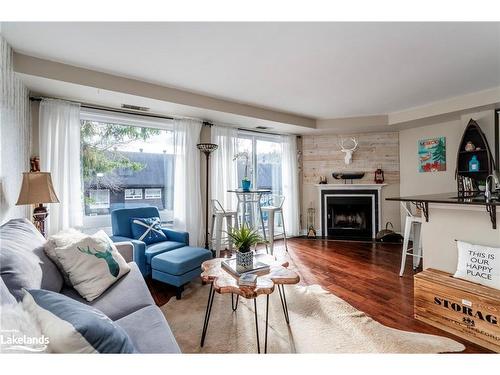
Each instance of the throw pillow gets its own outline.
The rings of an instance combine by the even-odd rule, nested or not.
[[[44,254],[43,247],[46,241],[33,224],[26,219],[13,219],[0,226],[0,274],[5,284],[13,296],[20,301],[24,295],[23,288],[41,288],[56,291],[60,291],[63,284],[63,279],[54,263]]]
[[[154,243],[168,240],[166,234],[162,231],[161,226],[161,222],[159,217],[152,217],[150,218],[131,218],[131,227],[134,238],[138,240],[142,241],[148,245]]]
[[[99,296],[121,277],[130,271],[130,267],[118,251],[111,240],[103,230],[102,230],[91,236],[87,235],[75,243],[70,243],[63,247],[55,247],[54,251],[64,271],[67,275],[73,287],[84,298],[88,301],[92,301]]]
[[[0,353],[43,353],[50,352],[48,345],[49,340],[47,336],[43,335],[41,327],[36,318],[29,313],[24,307],[22,302],[18,302],[14,300],[14,304],[1,304],[0,324],[1,330]]]
[[[131,340],[125,331],[100,311],[94,308],[81,303],[61,294],[44,290],[27,290],[22,304],[29,313],[36,318],[40,325],[43,333],[48,339],[49,350],[56,353],[132,353],[136,352]]]
[[[54,235],[50,236],[44,246],[44,250],[47,256],[55,263],[62,275],[64,279],[65,285],[72,286],[71,282],[68,276],[64,271],[62,265],[56,255],[55,248],[60,247],[66,247],[72,243],[77,242],[84,238],[85,238],[85,234],[75,229],[71,228],[69,229],[63,230]]]
[[[493,288],[500,289],[500,248],[476,245],[461,241],[457,241],[458,253],[458,265],[454,277],[481,284]]]

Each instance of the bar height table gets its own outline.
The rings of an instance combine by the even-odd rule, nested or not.
[[[241,217],[240,223],[246,223],[250,227],[254,228],[259,227],[255,220],[257,215],[261,225],[261,227],[266,247],[266,251],[268,251],[267,241],[263,215],[261,202],[263,194],[269,194],[273,191],[269,189],[252,189],[248,190],[236,189],[228,190],[227,192],[235,193],[237,197],[237,215]]]

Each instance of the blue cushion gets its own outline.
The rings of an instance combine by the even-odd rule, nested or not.
[[[165,241],[167,240],[167,236],[162,230],[161,225],[161,221],[159,217],[151,217],[147,218],[130,218],[130,223],[132,231],[133,237],[137,240],[142,241],[148,245],[149,244]]]
[[[29,289],[23,302],[32,314],[36,316],[42,327],[42,331],[49,339],[49,345],[53,351],[62,353],[70,351],[74,353],[135,353],[136,351],[128,335],[122,328],[101,312],[96,309],[76,301],[61,294],[45,290]]]
[[[162,253],[176,249],[186,246],[184,243],[172,241],[162,241],[164,242],[160,242],[149,245],[146,248],[145,254],[146,256],[146,260],[148,264],[151,264],[151,259],[155,256]]]
[[[153,257],[151,264],[152,269],[168,273],[174,275],[181,275],[194,269],[199,268],[204,261],[212,258],[212,255],[211,251],[201,248],[185,246],[181,248],[166,252]]]
[[[112,228],[112,232],[113,236],[121,236],[131,238],[133,238],[130,222],[130,218],[137,217],[158,217],[160,216],[159,212],[157,208],[152,206],[144,206],[146,207],[130,208],[116,209],[111,212]]]

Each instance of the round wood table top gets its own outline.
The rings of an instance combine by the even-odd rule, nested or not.
[[[245,298],[255,298],[262,294],[271,294],[274,290],[275,284],[297,284],[300,280],[300,276],[295,272],[287,268],[289,264],[286,260],[279,261],[273,256],[266,254],[255,254],[256,260],[270,265],[270,272],[257,277],[256,286],[252,287],[238,285],[238,278],[222,268],[221,263],[226,258],[216,258],[203,262],[201,266],[202,272],[201,277],[204,282],[213,283],[214,290],[220,294],[231,293],[239,295]]]

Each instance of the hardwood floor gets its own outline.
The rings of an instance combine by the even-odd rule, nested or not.
[[[289,253],[302,278],[301,283],[307,285],[318,284],[386,326],[416,332],[435,334],[452,338],[466,345],[465,353],[486,353],[490,351],[474,344],[418,321],[413,318],[413,272],[410,258],[407,262],[407,268],[403,277],[398,276],[400,264],[401,245],[371,243],[348,241],[310,240],[303,238],[295,238],[288,241]],[[152,280],[147,281],[156,303],[160,306],[167,302],[175,293],[174,288]],[[277,241],[275,253],[284,251],[282,241]]]

